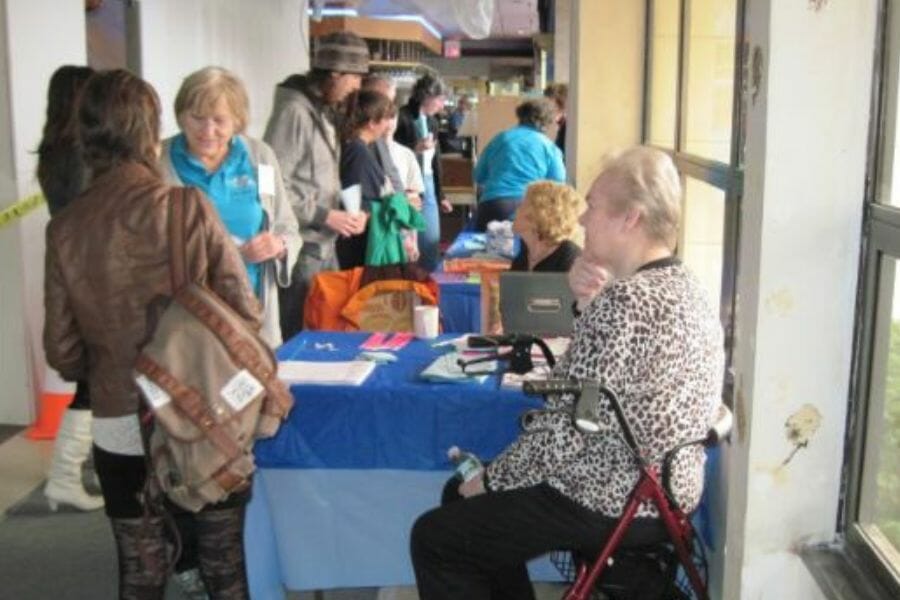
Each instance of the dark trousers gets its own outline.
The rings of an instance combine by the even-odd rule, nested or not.
[[[479,202],[477,206],[476,223],[476,231],[483,232],[487,230],[488,223],[492,221],[497,221],[512,220],[521,200],[517,198],[499,198],[491,200]]]
[[[303,312],[305,300],[311,286],[311,280],[319,271],[335,270],[339,267],[336,259],[333,255],[327,259],[321,259],[314,255],[301,251],[292,273],[291,283],[287,288],[278,288],[279,300],[280,323],[283,341],[286,342],[293,337],[303,329]]]
[[[532,600],[534,596],[525,563],[552,550],[575,549],[597,553],[618,521],[583,507],[546,484],[503,492],[490,492],[462,500],[456,491],[459,481],[451,480],[445,488],[442,506],[420,516],[412,528],[411,553],[420,600]],[[665,527],[656,519],[637,519],[625,535],[624,545],[642,545],[665,539]]]

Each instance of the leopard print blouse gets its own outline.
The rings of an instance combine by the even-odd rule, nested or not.
[[[658,467],[665,452],[681,442],[704,437],[720,402],[724,359],[722,330],[716,314],[696,277],[674,258],[649,264],[632,276],[611,282],[576,320],[571,347],[554,368],[554,377],[597,380],[616,392],[644,454]],[[608,402],[601,400],[602,429],[597,434],[582,434],[572,425],[573,396],[549,397],[546,408],[523,419],[523,433],[487,468],[487,488],[497,491],[531,486],[545,482],[589,509],[618,518],[638,478],[638,470],[620,434],[620,430]],[[681,451],[673,462],[670,486],[681,507],[689,511],[697,506],[703,489],[704,449],[694,446]],[[658,517],[656,508],[646,503],[638,509],[638,516]]]

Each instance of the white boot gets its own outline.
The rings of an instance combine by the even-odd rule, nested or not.
[[[82,481],[82,465],[90,453],[92,444],[91,429],[91,412],[87,410],[70,410],[65,411],[55,442],[53,458],[44,492],[48,500],[51,510],[56,511],[59,504],[67,504],[81,510],[95,510],[103,507],[104,503],[103,497],[90,495],[85,491]]]

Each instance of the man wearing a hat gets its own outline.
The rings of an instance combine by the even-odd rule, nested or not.
[[[278,158],[288,196],[298,219],[303,245],[288,288],[279,288],[282,332],[286,341],[302,328],[303,306],[311,278],[320,271],[338,269],[335,253],[335,240],[338,235],[350,236],[363,233],[366,223],[366,213],[351,214],[342,209],[340,201],[339,152],[340,142],[335,120],[336,109],[345,98],[360,87],[362,75],[368,72],[369,53],[365,41],[353,33],[337,32],[318,38],[310,71],[303,75],[293,74],[276,87],[273,109],[263,138],[274,150]]]

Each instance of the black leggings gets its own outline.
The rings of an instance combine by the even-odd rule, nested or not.
[[[534,595],[525,562],[553,550],[591,550],[601,547],[619,521],[587,509],[546,484],[509,491],[484,493],[464,500],[457,493],[458,480],[452,478],[445,488],[441,506],[420,516],[414,525],[411,536],[411,552],[420,600],[534,600]],[[638,518],[627,530],[623,543],[627,545],[643,545],[665,539],[665,528],[658,519]]]
[[[76,384],[76,389],[74,397],[68,408],[76,410],[90,410],[90,399],[88,383],[83,380],[78,380]]]

